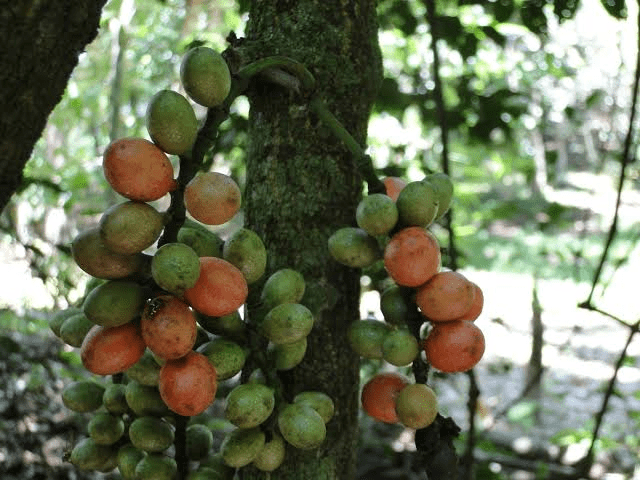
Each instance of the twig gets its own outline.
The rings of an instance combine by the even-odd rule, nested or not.
[[[634,132],[634,126],[638,95],[638,91],[640,86],[640,35],[638,35],[637,53],[635,75],[632,90],[632,98],[631,109],[628,127],[621,156],[621,169],[618,183],[617,196],[613,220],[609,230],[604,249],[602,254],[592,282],[591,290],[584,305],[591,305],[595,289],[598,283],[611,246],[616,235],[622,190],[627,173],[627,167],[631,162],[631,155]],[[637,24],[640,29],[640,10],[639,8]]]

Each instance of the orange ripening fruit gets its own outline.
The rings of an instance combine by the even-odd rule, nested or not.
[[[473,303],[472,303],[471,307],[465,314],[458,318],[460,320],[464,320],[475,321],[480,315],[483,309],[484,301],[484,296],[481,288],[475,283],[471,282],[472,286],[473,284],[475,294]]]
[[[221,317],[234,312],[245,302],[248,292],[248,286],[242,272],[230,262],[216,257],[200,257],[200,274],[194,286],[185,291],[184,298],[198,312],[205,315],[215,317]]]
[[[386,193],[392,200],[396,201],[400,192],[406,186],[406,182],[398,177],[394,177],[390,176],[384,178],[383,182],[385,186]]]
[[[429,232],[421,227],[414,226],[405,228],[399,231],[391,238],[384,251],[384,265],[390,277],[399,285],[410,287],[417,287],[425,283],[439,271],[441,258],[439,245],[435,237]]]
[[[471,282],[460,273],[452,271],[445,271],[438,273],[429,279],[430,280],[419,288],[416,295],[416,303],[425,317],[434,322],[448,321],[457,319],[469,311],[473,303],[475,294],[475,290]]]
[[[217,388],[217,377],[215,368],[203,354],[191,350],[187,355],[175,360],[168,360],[160,369],[158,388],[163,401],[173,412],[185,416],[193,416],[201,413],[208,408],[214,400]]]
[[[159,199],[177,187],[177,183],[174,178],[173,166],[163,151],[153,143],[143,138],[127,137],[113,141],[109,144],[103,156],[103,169],[106,180],[116,192],[131,200],[147,202]]]
[[[216,172],[205,172],[197,175],[185,186],[184,199],[186,209],[193,218],[207,225],[220,225],[230,220],[239,210],[241,203],[241,192],[236,182],[230,177],[224,174]]]
[[[197,325],[195,315],[187,304],[176,297],[171,295],[163,295],[150,300],[145,307],[140,321],[142,336],[147,347],[155,354],[164,360],[180,358],[191,351],[195,343],[197,331]]]
[[[423,342],[423,347],[428,361],[435,368],[445,373],[464,372],[474,367],[481,359],[485,350],[485,338],[479,327],[473,322],[462,320],[455,320],[448,322],[436,323]]]
[[[361,396],[362,407],[368,415],[380,421],[387,423],[397,423],[399,420],[396,410],[396,399],[401,390],[410,383],[408,379],[402,375],[393,372],[377,374],[364,385]]]
[[[84,366],[88,371],[97,375],[111,375],[125,371],[140,360],[146,347],[138,326],[134,323],[130,322],[116,327],[107,327],[96,325],[89,330],[82,343],[80,350],[81,359]]]

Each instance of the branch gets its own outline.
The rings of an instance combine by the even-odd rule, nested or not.
[[[617,196],[613,220],[609,230],[604,249],[594,276],[592,283],[591,290],[587,299],[584,303],[586,305],[591,305],[595,289],[598,283],[611,246],[617,232],[617,225],[623,185],[626,178],[627,167],[631,162],[632,141],[634,134],[634,126],[638,95],[640,84],[640,33],[638,37],[636,64],[634,83],[632,89],[632,100],[629,124],[621,156],[621,169],[618,184]],[[637,23],[640,28],[640,11],[639,9]]]

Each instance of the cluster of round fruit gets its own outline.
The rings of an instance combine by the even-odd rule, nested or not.
[[[395,366],[408,366],[418,357],[421,349],[417,339],[407,328],[409,302],[415,303],[430,327],[421,344],[427,359],[432,366],[444,372],[461,372],[472,368],[482,357],[485,345],[483,333],[473,322],[481,313],[483,305],[483,295],[480,287],[458,272],[441,270],[441,254],[437,238],[427,229],[431,224],[442,217],[449,208],[453,195],[453,185],[447,174],[433,173],[421,180],[408,183],[397,177],[385,177],[384,182],[386,194],[370,194],[360,202],[356,211],[357,227],[347,227],[337,230],[328,241],[329,250],[334,259],[345,265],[356,268],[365,268],[381,260],[388,275],[393,282],[381,295],[381,307],[385,322],[372,319],[359,320],[351,325],[348,333],[350,345],[356,353],[366,358],[383,359]],[[432,390],[425,385],[408,385],[406,378],[392,373],[375,377],[363,389],[362,400],[364,410],[375,418],[392,423],[399,421],[407,426],[421,428],[431,423],[436,416],[437,404]],[[418,421],[413,418],[415,410],[425,413],[425,417]]]
[[[291,402],[278,405],[273,388],[266,385],[257,377],[251,381],[237,386],[227,396],[225,408],[225,417],[237,427],[226,436],[221,445],[220,454],[225,464],[235,468],[240,468],[251,464],[260,470],[269,472],[278,468],[284,461],[287,443],[299,449],[307,450],[319,447],[326,437],[326,424],[334,415],[334,403],[328,395],[319,391],[306,391],[298,393]],[[276,428],[261,428],[276,411]]]
[[[315,318],[301,302],[305,287],[304,277],[296,270],[284,268],[273,273],[261,287],[260,314],[250,329],[239,314],[253,284],[265,274],[268,252],[257,233],[240,227],[224,241],[205,226],[225,224],[240,210],[241,192],[233,178],[218,172],[199,173],[179,185],[167,154],[179,155],[188,161],[197,140],[198,122],[189,100],[175,91],[161,90],[151,100],[146,114],[147,130],[152,140],[128,137],[113,141],[103,155],[103,170],[108,184],[127,200],[104,211],[98,225],[78,234],[71,243],[74,261],[95,283],[80,307],[71,307],[53,316],[50,328],[65,342],[80,349],[81,362],[88,371],[99,376],[118,375],[120,379],[106,388],[93,381],[78,382],[64,391],[63,403],[75,412],[96,412],[90,422],[89,437],[76,444],[70,460],[80,468],[108,471],[117,466],[125,478],[173,478],[176,463],[166,452],[174,441],[175,414],[193,418],[205,411],[215,399],[219,382],[239,374],[256,343],[248,338],[256,333],[267,341],[265,369],[288,370],[302,362]],[[302,392],[290,403],[278,404],[273,387],[254,382],[234,388],[226,400],[226,417],[239,428],[228,436],[218,457],[226,469],[252,464],[263,470],[276,469],[284,457],[284,440],[298,448],[315,448],[325,439],[325,424],[333,415],[333,401],[322,392]],[[180,71],[183,88],[193,101],[208,108],[220,105],[230,92],[230,73],[220,54],[206,47],[198,47],[185,54]],[[176,210],[161,212],[149,203],[171,194],[173,207],[182,204],[190,215],[170,242],[163,241],[152,254],[144,253],[160,239]],[[270,416],[275,422],[264,426]]]

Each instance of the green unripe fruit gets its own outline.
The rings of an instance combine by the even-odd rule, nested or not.
[[[199,257],[221,257],[224,241],[216,234],[203,228],[197,228],[184,226],[179,230],[177,238],[178,242],[183,243],[189,246],[197,253]]]
[[[61,327],[65,320],[71,316],[75,315],[82,312],[81,308],[73,307],[68,308],[57,312],[51,317],[49,324],[50,328],[54,334],[58,337],[60,337],[60,331]]]
[[[169,414],[169,409],[163,401],[160,395],[158,388],[154,386],[145,386],[135,381],[131,381],[126,385],[125,396],[129,408],[138,416],[144,416],[151,415],[160,416]]]
[[[263,286],[261,294],[261,301],[264,307],[268,310],[278,305],[285,303],[299,303],[304,294],[306,285],[303,275],[298,271],[288,268],[283,268],[271,274]]]
[[[283,462],[285,455],[285,443],[283,439],[280,435],[274,433],[270,441],[266,442],[264,446],[257,456],[253,461],[253,465],[259,470],[267,472],[275,471]]]
[[[135,419],[129,427],[129,438],[133,446],[147,452],[162,452],[171,446],[174,440],[174,432],[171,426],[166,422],[157,417],[149,416],[143,416]]]
[[[238,427],[245,429],[256,427],[264,422],[271,414],[275,406],[275,400],[274,393],[272,389],[264,385],[256,383],[248,383],[237,386],[227,395],[225,409],[225,418]]]
[[[101,470],[106,464],[111,463],[112,459],[116,454],[115,449],[108,445],[100,445],[96,443],[90,438],[85,438],[75,445],[71,452],[69,461],[80,470]]]
[[[356,214],[357,225],[373,237],[387,234],[396,225],[398,218],[398,210],[394,201],[388,195],[379,193],[381,194],[372,194],[362,199],[357,208]]]
[[[348,331],[348,340],[353,350],[359,355],[365,358],[375,359],[379,359],[383,358],[382,344],[385,338],[391,330],[389,325],[381,321],[365,319],[365,320],[356,321],[351,324]]]
[[[355,268],[361,268],[368,267],[381,258],[381,252],[376,239],[360,228],[348,227],[344,227],[333,233],[328,240],[328,246],[330,254],[335,260],[344,265]]]
[[[333,417],[335,410],[335,406],[333,400],[328,395],[323,392],[317,391],[305,391],[296,395],[293,400],[294,403],[304,404],[309,406],[319,413],[325,423],[327,423]]]
[[[128,411],[129,407],[126,401],[125,393],[127,387],[123,384],[111,384],[106,387],[102,398],[103,404],[109,412],[117,415],[122,414]]]
[[[454,189],[453,183],[448,175],[442,172],[438,172],[426,176],[424,180],[428,182],[434,186],[436,190],[438,198],[438,210],[436,214],[435,220],[439,219],[446,213],[450,206],[453,197]]]
[[[128,201],[109,207],[103,214],[100,220],[99,227],[100,238],[106,247],[117,254],[136,254],[150,247],[159,237],[164,227],[165,216],[148,203],[137,201]]]
[[[312,312],[302,304],[292,303],[277,305],[267,313],[259,327],[260,333],[275,344],[284,344],[296,342],[309,335],[313,327],[314,319]]]
[[[235,468],[240,468],[246,466],[254,460],[265,445],[265,434],[257,427],[247,429],[243,429],[239,428],[227,434],[221,445],[220,450],[224,462],[229,466]]]
[[[266,268],[267,256],[266,248],[260,237],[253,231],[246,228],[241,228],[232,234],[228,240],[224,243],[223,250],[223,258],[238,268],[243,274],[247,283],[250,284],[258,280],[264,273]]]
[[[407,329],[398,329],[388,333],[384,339],[382,345],[383,359],[389,363],[396,366],[406,366],[413,362],[419,354],[419,345],[417,340]]]
[[[284,371],[292,369],[302,361],[305,355],[307,347],[307,337],[304,337],[299,340],[288,344],[270,345],[269,349],[269,353],[276,369]]]
[[[161,366],[157,363],[151,351],[147,349],[139,361],[129,368],[126,373],[129,378],[142,385],[149,386],[158,386],[159,374]]]
[[[406,320],[408,313],[408,308],[401,289],[396,285],[392,285],[383,291],[380,300],[380,308],[386,322],[393,325],[401,326],[406,324]]]
[[[319,447],[323,442],[326,436],[326,431],[325,422],[318,412],[311,407],[307,405],[299,403],[292,403],[284,407],[278,416],[278,426],[281,433],[285,440],[296,448],[303,449],[311,449]]]
[[[140,460],[135,469],[135,480],[174,480],[177,474],[177,463],[173,458],[160,454],[148,454]]]
[[[94,325],[83,312],[69,316],[62,324],[60,330],[60,338],[66,343],[71,346],[79,348],[88,332]]]
[[[188,474],[187,479],[188,480],[232,480],[233,476],[233,472],[229,478],[229,476],[224,476],[220,475],[217,471],[211,468],[205,466],[201,466],[196,469]]]
[[[117,457],[117,467],[124,480],[135,480],[135,471],[137,464],[145,457],[145,453],[142,450],[138,449],[129,443],[124,445],[118,450]]]
[[[152,141],[166,153],[180,155],[190,151],[196,138],[198,130],[198,121],[191,105],[185,97],[175,91],[167,90],[161,90],[152,97],[146,112],[146,126]]]
[[[116,416],[105,412],[100,412],[93,415],[88,425],[88,433],[95,443],[102,445],[111,445],[118,441],[122,436],[124,434],[125,428],[124,422],[120,416]]]
[[[87,296],[83,305],[83,311],[89,320],[95,324],[107,327],[116,327],[130,322],[140,315],[144,306],[147,296],[144,288],[136,282],[120,280],[113,280],[105,283],[92,290]]]
[[[230,92],[231,78],[228,66],[222,55],[210,48],[203,46],[199,46],[188,51],[185,55],[181,64],[180,73],[181,81],[186,92],[196,103],[206,107],[212,107],[220,105],[226,98]]]
[[[167,243],[159,248],[154,255],[151,262],[151,273],[154,280],[160,287],[169,292],[179,296],[183,294],[185,290],[189,289],[195,285],[200,275],[200,262],[198,254],[188,245],[181,243]]]
[[[87,381],[77,381],[67,386],[62,393],[62,399],[64,406],[75,412],[82,413],[92,412],[102,406],[102,400],[105,388],[95,382],[86,380]]]
[[[212,454],[200,461],[200,468],[207,471],[211,475],[205,479],[207,480],[232,480],[234,476],[235,470],[224,462],[221,451],[214,454]]]
[[[241,346],[231,340],[222,337],[218,337],[198,347],[197,351],[206,356],[215,367],[218,381],[225,380],[234,376],[242,370],[246,359],[246,352]]]
[[[396,201],[396,205],[398,209],[400,222],[406,226],[428,227],[434,220],[438,211],[438,195],[434,186],[427,182],[421,181],[415,181],[407,184],[400,193]]]
[[[396,412],[401,423],[409,428],[418,429],[426,427],[435,421],[438,411],[438,407],[437,398],[433,390],[425,384],[409,384],[400,391],[396,399]]]
[[[204,425],[200,424],[192,424],[187,427],[186,432],[186,449],[188,458],[195,461],[200,460],[208,455],[213,446],[213,435],[210,429]]]
[[[244,342],[246,338],[246,325],[237,310],[227,315],[220,317],[213,317],[197,314],[197,320],[201,327],[208,332],[217,335],[223,336],[238,342]]]

